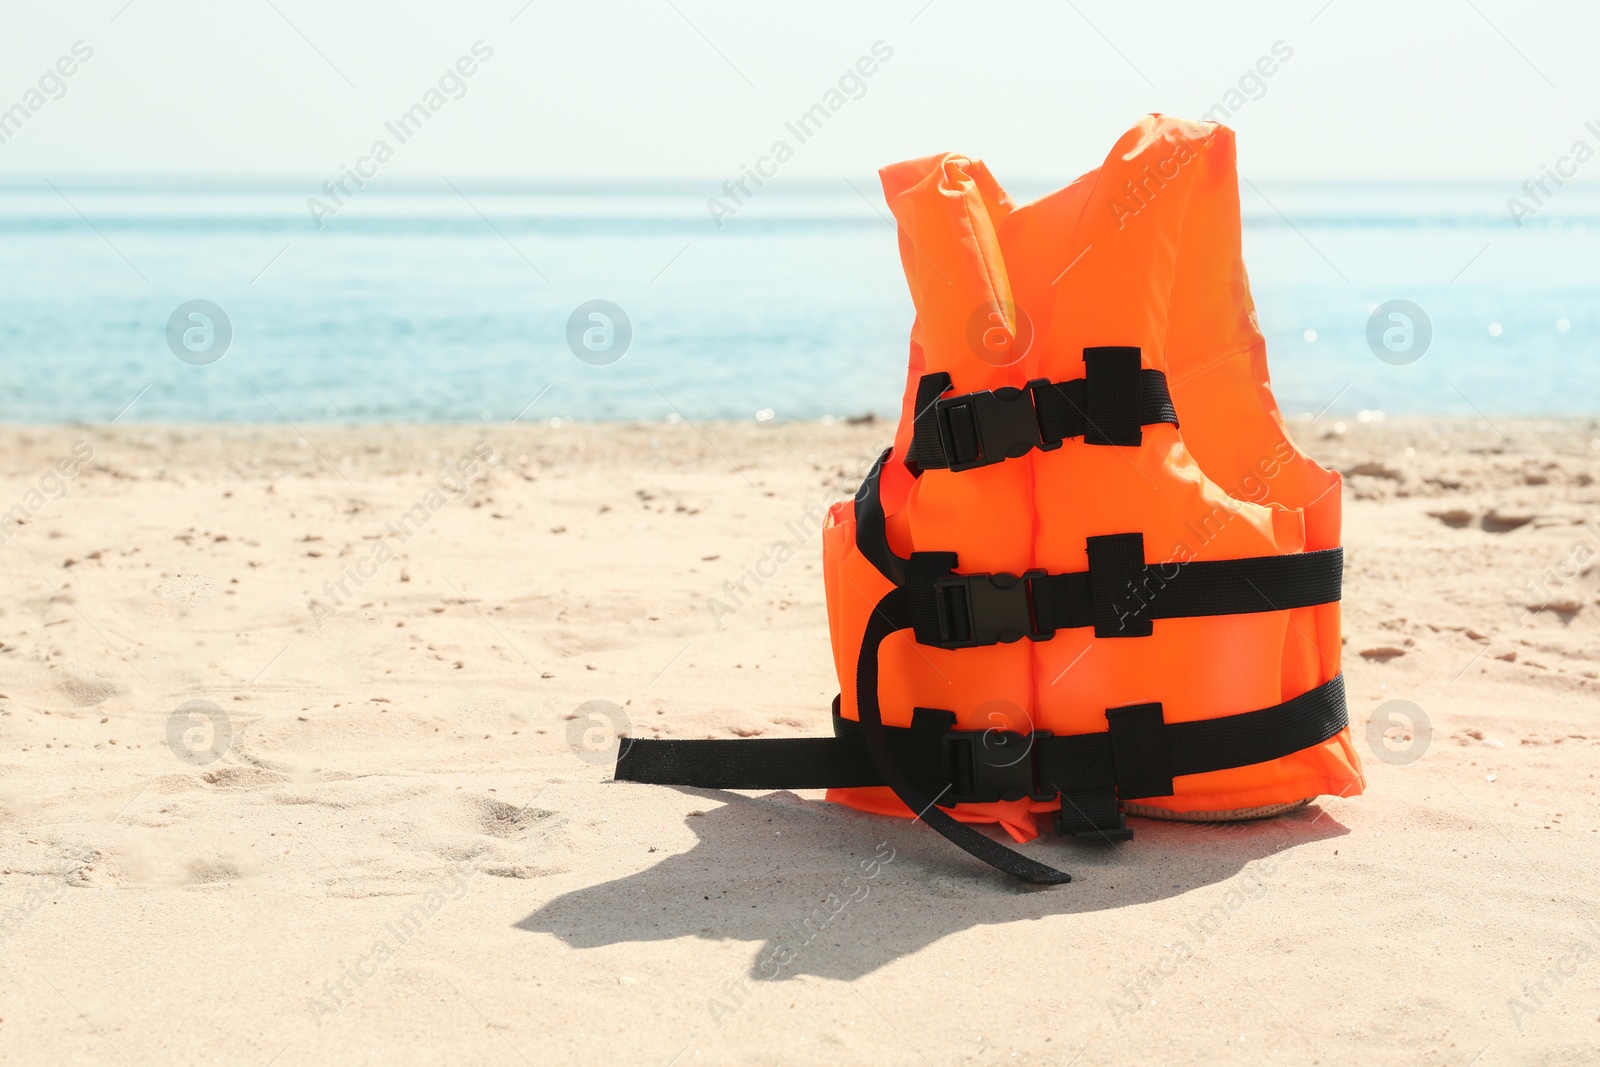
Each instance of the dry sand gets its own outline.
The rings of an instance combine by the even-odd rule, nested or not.
[[[1077,876],[1068,887],[1024,890],[969,860],[924,827],[830,807],[815,793],[727,794],[611,783],[609,762],[586,752],[606,731],[580,704],[614,701],[640,737],[825,734],[833,692],[817,541],[802,524],[812,506],[851,491],[888,428],[881,424],[309,428],[309,443],[287,428],[60,428],[0,431],[0,509],[28,518],[0,543],[0,1058],[9,1063],[251,1064],[448,1063],[744,1064],[1591,1063],[1600,1060],[1600,911],[1593,902],[1600,843],[1600,427],[1592,420],[1356,423],[1298,427],[1322,460],[1347,472],[1346,667],[1358,746],[1385,701],[1414,701],[1432,724],[1401,744],[1411,763],[1368,758],[1369,793],[1256,824],[1178,825],[1136,820],[1136,840],[1111,850],[1044,837],[1027,849]],[[798,549],[742,606],[724,591],[781,540]],[[471,485],[462,490],[441,464],[465,458]]]

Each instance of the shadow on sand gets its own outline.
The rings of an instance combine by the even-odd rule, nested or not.
[[[515,924],[521,930],[553,934],[575,949],[694,936],[764,943],[752,965],[751,977],[769,979],[805,974],[844,980],[857,978],[946,937],[973,927],[1133,906],[1179,895],[1230,879],[1253,861],[1261,861],[1226,899],[1246,905],[1294,865],[1281,862],[1298,846],[1349,832],[1317,804],[1275,819],[1241,823],[1185,824],[1132,818],[1136,839],[1116,846],[1058,839],[1050,830],[1022,850],[1075,876],[1072,884],[1048,888],[1023,886],[959,851],[921,823],[869,815],[784,791],[758,796],[684,788],[678,792],[707,800],[705,813],[685,820],[700,838],[695,847],[633,875],[561,895]],[[1197,918],[1224,901],[1213,893],[1195,904]]]

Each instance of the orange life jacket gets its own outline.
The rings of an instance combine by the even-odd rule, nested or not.
[[[834,505],[824,536],[825,592],[841,697],[835,701],[834,738],[737,741],[629,741],[618,757],[617,779],[732,788],[829,787],[828,799],[881,814],[919,817],[977,857],[1032,882],[1066,882],[1068,876],[963,825],[998,822],[1018,842],[1036,837],[1034,815],[1054,811],[1062,834],[1109,841],[1130,837],[1124,810],[1181,818],[1250,817],[1325,794],[1359,794],[1364,782],[1349,734],[1340,667],[1340,478],[1303,454],[1289,438],[1273,396],[1242,258],[1233,133],[1224,126],[1150,115],[1121,137],[1101,167],[1045,198],[1017,207],[980,162],[949,153],[893,165],[880,172],[917,314],[899,432],[852,501]]]

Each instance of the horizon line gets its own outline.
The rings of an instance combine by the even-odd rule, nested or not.
[[[688,193],[716,195],[726,177],[609,175],[483,175],[455,177],[442,173],[388,176],[383,182],[368,182],[372,192],[407,193],[448,191],[448,182],[482,192],[513,192],[559,194],[604,193]],[[224,191],[311,189],[313,195],[329,178],[294,172],[229,172],[189,173],[142,171],[92,171],[0,170],[0,191],[13,191],[47,183],[79,189],[113,189],[126,192],[206,189]],[[1252,179],[1274,187],[1321,188],[1520,189],[1522,180],[1509,177],[1364,177],[1346,178],[1278,176]],[[843,174],[839,178],[797,176],[763,186],[763,193],[812,195],[835,190],[846,182]],[[1077,179],[1075,175],[1067,178],[1043,177],[1011,178],[1009,189],[1056,189]],[[1566,185],[1600,190],[1600,180],[1569,180]]]

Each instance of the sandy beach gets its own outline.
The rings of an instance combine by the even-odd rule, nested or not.
[[[11,427],[0,433],[0,1059],[10,1062],[169,1064],[550,1063],[660,1064],[1591,1063],[1600,1058],[1600,911],[1593,902],[1600,835],[1600,420],[1354,420],[1293,425],[1305,448],[1346,475],[1345,677],[1370,791],[1260,823],[1181,825],[1134,819],[1135,840],[1111,849],[1044,836],[1024,849],[1075,875],[1058,889],[1022,889],[957,852],[925,827],[826,805],[818,793],[731,794],[614,783],[604,745],[613,729],[641,737],[782,737],[826,734],[833,679],[814,512],[852,491],[893,426],[835,423],[330,427]],[[1419,707],[1427,722],[1381,737],[1394,700]]]

